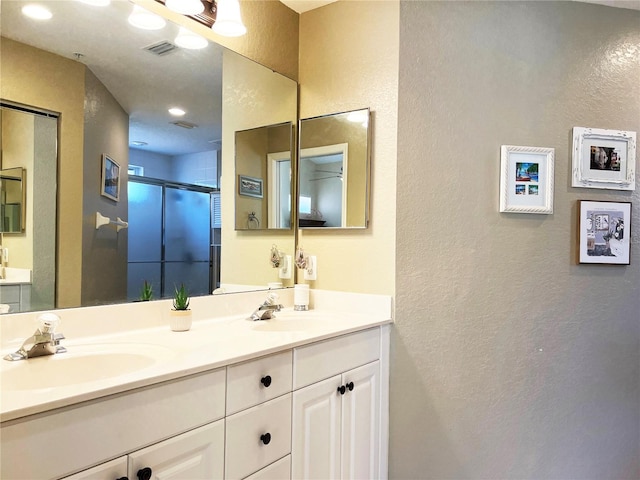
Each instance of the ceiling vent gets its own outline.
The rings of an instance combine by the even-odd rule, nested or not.
[[[177,121],[173,122],[169,122],[172,124],[186,129],[191,129],[199,127],[195,124],[189,122],[183,121]]]
[[[155,43],[142,48],[147,51],[156,55],[161,56],[168,54],[178,49],[177,46],[167,41],[162,41]]]

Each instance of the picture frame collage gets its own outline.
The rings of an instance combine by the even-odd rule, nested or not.
[[[624,191],[634,191],[636,186],[636,132],[580,127],[574,127],[572,133],[573,138],[571,167],[572,187]],[[554,178],[554,168],[555,152],[553,148],[506,145],[502,145],[500,157],[500,179],[499,212],[508,213],[553,214]],[[630,265],[631,202],[579,200],[578,263],[587,264]]]

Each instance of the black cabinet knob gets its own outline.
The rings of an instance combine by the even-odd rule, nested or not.
[[[346,387],[343,385],[342,385],[336,390],[342,395],[344,395],[346,391]]]
[[[138,470],[137,474],[138,480],[150,480],[152,475],[152,469],[148,467],[146,467],[139,470]]]
[[[267,376],[262,377],[261,382],[264,386],[266,388],[270,386],[272,382],[272,378],[268,375],[265,375]]]
[[[354,383],[352,382],[348,382],[350,383],[347,383],[346,387],[347,387],[349,391],[353,391],[354,387]]]
[[[260,439],[264,445],[268,445],[270,443],[271,439],[271,434],[269,433],[264,433],[266,434],[261,435]]]

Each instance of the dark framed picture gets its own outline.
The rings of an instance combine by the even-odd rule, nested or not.
[[[263,198],[263,180],[258,178],[241,175],[238,175],[238,193],[241,195],[259,198]]]
[[[119,200],[120,186],[120,165],[108,155],[103,153],[102,160],[102,164],[101,195],[117,202]]]
[[[595,201],[579,201],[579,263],[630,265],[631,202]]]
[[[572,177],[572,186],[577,187],[622,190],[635,190],[636,140],[636,132],[628,131],[606,130],[593,128],[573,127]]]

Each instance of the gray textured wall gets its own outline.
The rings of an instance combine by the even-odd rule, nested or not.
[[[640,186],[634,193],[571,188],[570,171],[571,130],[573,126],[640,131],[640,12],[572,2],[401,2],[398,154],[396,326],[392,343],[390,478],[433,479],[631,479],[640,477]],[[504,214],[498,213],[499,153],[501,143],[556,148],[554,215]],[[579,199],[633,201],[631,266],[576,265],[577,203]]]
[[[114,220],[118,217],[128,222],[127,174],[129,147],[129,117],[106,88],[88,68],[85,79],[86,92],[84,134],[83,211],[82,265],[82,291],[81,296],[82,306],[86,306],[125,301],[127,297],[127,266],[128,228],[117,232],[114,226],[104,226],[99,229],[95,228],[96,211]],[[116,202],[101,195],[102,154],[107,154],[120,165],[120,184],[119,201]]]

